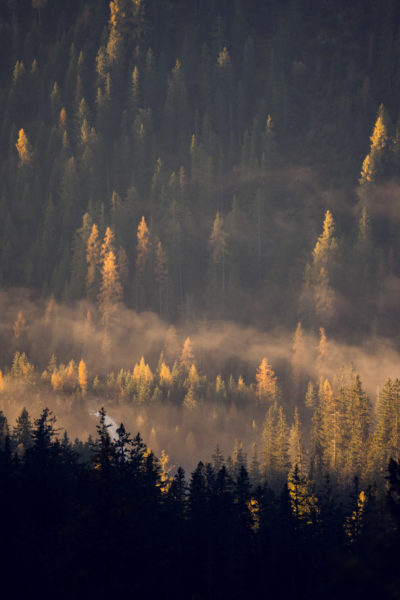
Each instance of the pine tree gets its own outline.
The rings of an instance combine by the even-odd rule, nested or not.
[[[32,435],[32,429],[33,431],[31,420],[28,412],[24,406],[20,415],[17,419],[16,424],[13,429],[12,438],[15,445],[17,449],[18,454],[23,454],[27,449],[31,447],[33,442]]]

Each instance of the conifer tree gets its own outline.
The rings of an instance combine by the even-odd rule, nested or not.
[[[184,342],[180,357],[180,364],[183,369],[188,371],[194,363],[195,358],[193,353],[192,344],[189,336]]]
[[[31,447],[33,442],[32,437],[32,425],[30,417],[28,412],[24,406],[21,413],[17,419],[16,424],[13,429],[12,435],[13,441],[17,448],[17,452],[21,455],[27,449]]]
[[[208,246],[211,253],[213,264],[220,269],[220,276],[222,295],[222,300],[224,302],[226,261],[227,241],[226,242],[227,235],[224,229],[224,219],[218,211],[213,224],[213,228],[208,242]]]
[[[264,356],[259,366],[256,375],[257,386],[256,387],[256,395],[259,403],[263,404],[273,402],[277,399],[277,378],[271,366],[266,358]]]
[[[346,470],[350,477],[357,476],[360,480],[369,451],[371,416],[371,406],[368,398],[363,389],[359,375],[354,375],[349,382],[348,397],[346,400],[345,427],[347,435],[346,452]]]
[[[33,153],[32,148],[29,141],[24,129],[20,129],[16,146],[18,154],[19,160],[19,166],[22,167],[27,166],[31,166],[33,162]]]
[[[296,406],[294,414],[294,420],[289,432],[288,445],[288,453],[291,472],[294,472],[295,467],[297,467],[297,471],[300,476],[307,474],[306,456],[303,439],[302,427],[298,410]]]
[[[93,224],[90,235],[87,241],[86,260],[87,264],[86,287],[86,291],[88,299],[94,300],[96,296],[99,283],[100,267],[100,248],[99,233],[97,225]]]
[[[85,363],[82,358],[79,364],[78,371],[78,379],[82,394],[84,396],[86,395],[88,383],[88,379],[87,368]]]
[[[143,273],[149,253],[150,247],[149,230],[147,226],[146,221],[143,215],[139,224],[137,234],[137,245],[136,249],[137,253],[136,262],[136,267],[139,273]]]
[[[333,217],[329,209],[325,215],[323,226],[323,230],[317,241],[313,251],[312,262],[307,264],[304,277],[304,283],[301,298],[301,307],[305,315],[312,313],[321,321],[325,324],[330,320],[333,314],[335,294],[331,282],[331,277],[334,271],[338,245],[337,239],[334,234],[335,232]]]
[[[382,172],[384,166],[385,152],[388,147],[388,133],[387,114],[382,103],[379,108],[378,113],[373,132],[370,138],[371,145],[369,154],[367,154],[364,160],[361,171],[361,176],[359,182],[361,186],[367,186],[376,182],[377,178]]]
[[[122,297],[122,287],[120,282],[116,259],[114,252],[110,250],[104,259],[101,274],[102,278],[98,300],[99,309],[102,315],[102,321],[106,328],[110,326],[113,318],[116,313]]]

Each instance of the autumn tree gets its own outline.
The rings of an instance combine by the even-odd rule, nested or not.
[[[325,324],[330,320],[333,314],[335,294],[331,282],[331,278],[334,273],[338,242],[335,236],[335,229],[333,217],[331,212],[327,210],[325,216],[323,226],[323,230],[317,241],[313,250],[311,263],[307,264],[304,277],[304,283],[301,298],[301,307],[306,316],[312,316],[316,317]]]
[[[24,129],[21,128],[19,132],[18,139],[16,145],[17,150],[19,159],[19,167],[27,166],[31,166],[33,161],[33,153],[32,148]]]
[[[361,186],[365,187],[376,182],[377,178],[382,172],[383,164],[389,141],[388,130],[388,118],[383,104],[381,104],[379,108],[377,117],[372,134],[370,138],[370,151],[366,156],[363,162],[359,182]]]
[[[256,375],[256,395],[259,403],[264,404],[272,402],[277,399],[277,378],[271,366],[268,362],[267,358],[264,357],[259,366]]]
[[[88,383],[88,379],[87,368],[85,363],[82,358],[79,364],[78,371],[78,379],[82,394],[84,396],[86,395]]]
[[[195,360],[193,352],[192,345],[190,338],[188,337],[184,342],[180,357],[180,364],[182,369],[188,371]]]
[[[101,274],[102,278],[98,298],[98,304],[102,317],[102,321],[106,328],[110,326],[113,318],[116,313],[122,297],[122,287],[120,282],[116,259],[114,252],[111,249],[104,258]]]

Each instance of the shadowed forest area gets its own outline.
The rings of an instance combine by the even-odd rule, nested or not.
[[[86,0],[3,0],[0,5],[0,445],[1,511],[6,517],[2,569],[17,576],[22,563],[27,577],[21,588],[28,593],[31,580],[42,581],[42,596],[105,598],[114,593],[197,600],[252,597],[354,598],[371,592],[383,599],[399,599],[399,581],[395,561],[399,547],[400,507],[400,207],[400,5],[394,0]]]

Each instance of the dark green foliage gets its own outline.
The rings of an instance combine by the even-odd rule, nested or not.
[[[348,322],[358,332],[387,331],[390,318],[379,307],[379,293],[388,275],[397,274],[399,248],[396,224],[377,208],[373,190],[366,190],[361,202],[368,211],[370,234],[355,241],[356,221],[345,205],[355,207],[358,201],[354,193],[378,106],[383,102],[388,137],[378,174],[381,183],[398,176],[397,75],[399,71],[399,8],[392,2],[365,7],[338,0],[334,3],[306,2],[241,2],[116,2],[110,20],[110,6],[93,1],[71,2],[63,10],[43,1],[35,11],[28,1],[20,5],[10,1],[2,10],[1,39],[7,49],[0,65],[0,104],[3,116],[0,130],[1,278],[4,285],[24,284],[70,301],[84,296],[85,260],[80,224],[86,212],[101,231],[110,224],[128,257],[127,281],[137,281],[134,230],[144,214],[154,242],[160,238],[169,264],[163,315],[170,319],[201,316],[232,318],[270,325],[280,324],[294,326],[304,271],[326,204],[322,191],[327,189],[341,244],[332,285],[339,296],[360,301],[367,293],[371,300],[356,316],[350,309],[341,314],[337,335],[345,334]],[[222,293],[210,265],[206,244],[217,212],[226,220],[227,243]],[[145,298],[126,288],[123,299],[134,309],[156,309],[154,274],[149,273]],[[19,164],[15,143],[22,127],[32,147],[32,161],[27,167]],[[254,300],[251,315],[243,313],[242,306],[249,293]],[[310,325],[321,326],[317,319],[311,318]]]

